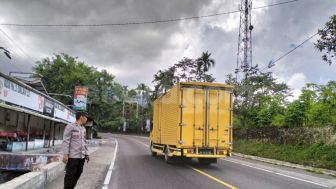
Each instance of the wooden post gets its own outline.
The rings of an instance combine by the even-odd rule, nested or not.
[[[48,144],[48,148],[50,147],[51,137],[52,137],[51,134],[53,133],[51,133],[53,121],[50,121],[49,124],[49,131]]]
[[[45,123],[45,119],[43,119],[43,147],[45,147],[45,136],[46,132],[45,134],[46,128]]]
[[[28,149],[28,144],[30,137],[30,123],[31,115],[29,114],[27,114],[28,118],[27,119],[27,130],[26,145],[26,152]]]
[[[52,146],[56,145],[55,144],[55,138],[54,140],[55,136],[54,138],[55,132],[55,128],[57,124],[56,125],[54,121],[53,124],[54,122],[53,127],[52,140]]]
[[[59,127],[58,131],[59,130],[58,136],[58,140],[62,139],[61,138],[61,127],[62,125],[60,123]]]
[[[17,113],[16,120],[17,118],[16,123],[16,133],[18,130],[19,125],[18,127],[19,124],[19,112],[17,110]]]

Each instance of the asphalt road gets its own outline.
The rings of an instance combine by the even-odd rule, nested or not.
[[[110,178],[108,188],[117,189],[199,189],[239,188],[254,189],[252,188],[261,189],[315,189],[336,188],[336,177],[315,174],[300,170],[285,168],[237,158],[229,158],[225,160],[219,160],[218,163],[210,166],[202,166],[198,164],[196,160],[185,162],[178,162],[174,164],[166,164],[162,157],[152,157],[149,150],[149,142],[147,138],[141,137],[121,135],[113,135],[118,143],[115,161],[113,167],[113,171]]]

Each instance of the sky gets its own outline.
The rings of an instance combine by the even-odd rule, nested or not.
[[[8,23],[25,24],[81,24],[122,23],[151,21],[205,15],[238,10],[240,0],[97,0],[78,1],[70,0],[32,0],[28,2],[23,0],[0,0],[0,45],[11,51],[12,60],[7,59],[3,53],[0,54],[0,71],[7,74],[11,71],[31,72],[36,61],[61,53],[66,53],[100,70],[105,69],[115,76],[116,81],[131,88],[142,82],[152,87],[153,75],[160,69],[164,69],[176,63],[184,57],[197,58],[205,51],[210,52],[212,57],[217,63],[211,71],[217,82],[224,82],[227,74],[233,73],[236,66],[237,46],[239,26],[239,13],[206,18],[165,23],[136,25],[96,27],[22,27],[3,25]],[[336,13],[336,0],[300,0],[292,3],[260,9],[252,10],[252,23],[254,27],[252,34],[253,45],[253,64],[257,64],[263,69],[270,61],[279,57],[322,28],[332,15]],[[300,93],[300,89],[307,83],[325,84],[331,80],[336,80],[336,64],[330,66],[321,59],[322,54],[314,46],[317,36],[278,62],[270,69],[279,82],[286,82],[296,98]],[[252,2],[254,7],[283,2],[288,0],[256,0]]]

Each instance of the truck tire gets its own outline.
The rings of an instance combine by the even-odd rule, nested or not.
[[[215,158],[198,158],[198,162],[202,165],[209,165],[213,163],[217,163],[217,159]]]
[[[157,156],[157,152],[155,152],[151,149],[153,149],[152,143],[150,147],[151,154],[154,158],[155,157]]]
[[[169,157],[168,147],[165,147],[164,154],[164,159],[166,163],[171,164],[173,163],[173,158],[171,157]]]

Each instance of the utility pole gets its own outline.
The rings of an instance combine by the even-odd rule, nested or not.
[[[235,71],[236,77],[237,82],[238,78],[239,72],[243,72],[246,80],[249,70],[252,66],[252,33],[253,27],[251,23],[251,19],[252,1],[250,0],[241,0],[241,3],[239,7],[240,13],[240,19],[239,30],[238,41],[237,62],[237,66]]]
[[[125,101],[127,98],[127,90],[124,86],[123,93],[124,93],[123,102],[123,111],[122,109],[123,113],[122,111],[123,117],[123,132],[126,132],[127,126],[125,114]]]
[[[138,116],[139,112],[139,104],[140,103],[136,102],[136,119],[138,119],[139,115]]]

